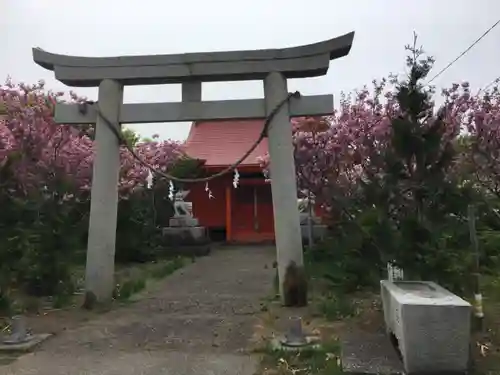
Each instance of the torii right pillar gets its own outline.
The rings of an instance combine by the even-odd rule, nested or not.
[[[268,130],[268,143],[270,159],[270,170],[276,244],[279,287],[279,293],[284,306],[303,306],[307,304],[307,284],[303,267],[303,252],[299,213],[297,201],[297,183],[294,159],[293,138],[289,112],[289,106],[287,102],[278,111],[270,122]],[[277,72],[272,72],[264,80],[264,92],[267,115],[286,98],[288,94],[286,77]]]

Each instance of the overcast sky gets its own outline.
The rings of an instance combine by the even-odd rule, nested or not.
[[[350,91],[392,72],[399,72],[404,69],[405,45],[412,41],[412,32],[416,31],[426,51],[437,59],[435,67],[436,72],[445,66],[475,40],[500,17],[500,0],[353,0],[347,1],[325,0],[256,0],[248,1],[226,0],[91,0],[79,1],[57,0],[0,0],[0,79],[9,75],[16,81],[33,83],[42,78],[50,89],[70,90],[53,78],[53,73],[43,69],[32,62],[31,47],[40,47],[47,51],[62,54],[86,56],[103,56],[176,53],[289,47],[321,41],[352,31],[356,32],[352,50],[348,56],[332,62],[327,76],[312,79],[294,80],[289,83],[289,90],[299,90],[304,94],[338,94],[342,91]],[[453,82],[467,80],[478,90],[500,76],[500,25],[434,83],[440,88]],[[263,97],[262,82],[203,84],[203,100],[252,98]],[[125,102],[159,102],[180,100],[180,85],[129,87],[125,88]],[[180,140],[187,136],[189,124],[172,123],[168,124],[143,124],[130,126],[144,137],[158,133],[162,139],[170,138]],[[97,96],[97,89],[76,89],[78,93],[94,100]]]

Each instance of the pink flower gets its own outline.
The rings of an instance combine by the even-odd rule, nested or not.
[[[53,189],[63,176],[76,190],[64,194],[63,199],[72,199],[75,195],[90,189],[92,174],[93,152],[92,130],[85,126],[77,127],[55,124],[53,120],[53,107],[56,102],[62,100],[63,92],[45,92],[43,80],[34,85],[14,84],[10,79],[0,88],[0,166],[4,165],[8,160],[12,160],[12,169],[16,171],[12,185],[18,187],[18,191],[37,192],[42,185]],[[181,146],[178,142],[165,141],[163,142],[147,142],[138,144],[136,151],[146,162],[158,165],[160,169],[167,170],[182,154]],[[120,193],[123,197],[142,184],[147,173],[144,167],[134,159],[127,150],[121,149]],[[70,101],[79,102],[86,100],[70,91]]]

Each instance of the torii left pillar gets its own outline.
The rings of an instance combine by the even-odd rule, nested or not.
[[[282,303],[286,306],[303,306],[307,304],[307,288],[303,266],[303,253],[301,231],[297,198],[297,186],[293,144],[292,127],[290,122],[289,103],[285,103],[276,113],[270,122],[268,132],[268,142],[270,161],[271,183],[277,255],[277,261],[279,285],[279,292]],[[277,72],[272,72],[264,80],[264,90],[267,116],[288,96],[286,77]]]
[[[118,188],[120,165],[120,145],[116,136],[102,117],[98,115],[95,131],[94,155],[90,215],[87,250],[85,286],[86,287],[85,304],[88,308],[92,308],[95,302],[104,303],[110,302],[113,293],[114,283],[114,272],[118,195]],[[100,110],[103,116],[119,129],[120,112],[123,100],[123,85],[113,80],[105,79],[99,84],[98,101]]]

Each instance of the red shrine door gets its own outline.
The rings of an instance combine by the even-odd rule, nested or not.
[[[233,239],[237,242],[257,242],[269,240],[274,240],[274,223],[271,188],[270,184],[260,184],[258,185],[241,185],[237,188],[233,190],[234,194],[232,214],[232,221]]]

